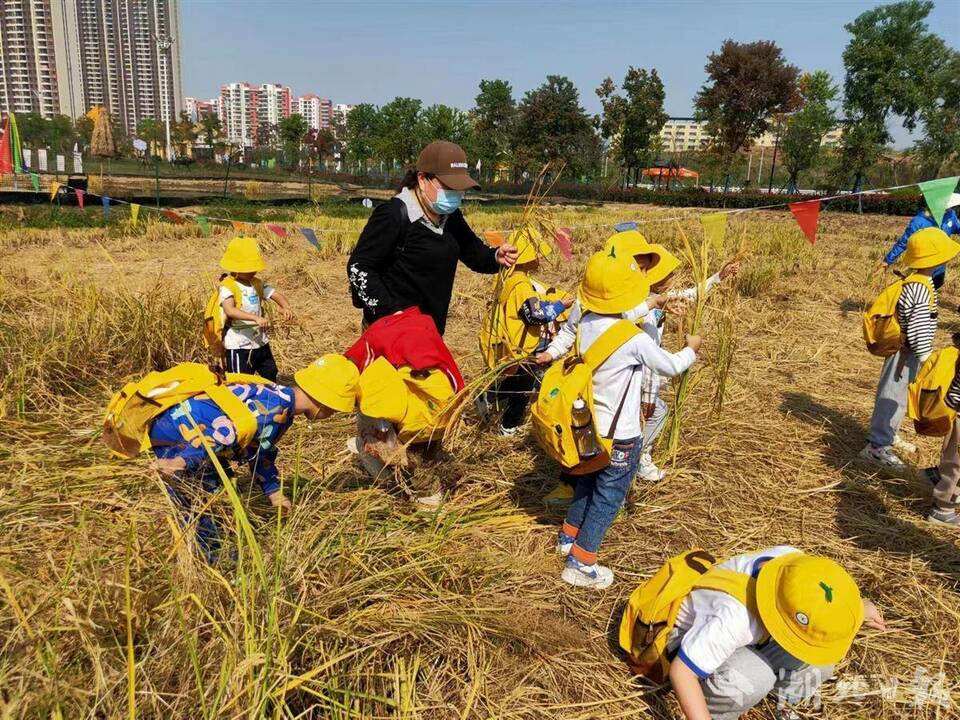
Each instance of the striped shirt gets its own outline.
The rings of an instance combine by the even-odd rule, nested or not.
[[[923,362],[933,350],[933,341],[937,326],[938,295],[936,289],[932,289],[933,295],[932,299],[927,285],[919,282],[909,282],[904,285],[897,306],[897,317],[909,349]]]
[[[945,399],[945,404],[953,410],[960,410],[960,372],[956,372],[948,388]]]

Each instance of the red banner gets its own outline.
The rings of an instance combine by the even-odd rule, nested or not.
[[[181,224],[185,221],[183,218],[173,211],[168,209],[166,209],[161,212],[166,218],[173,222],[177,224]]]
[[[268,224],[267,228],[279,237],[286,238],[288,234],[284,228],[278,225],[274,224]]]
[[[13,161],[11,149],[9,119],[5,123],[3,134],[0,138],[0,175],[13,173]]]
[[[565,259],[570,260],[572,259],[572,230],[569,228],[557,228],[554,235],[554,239],[561,253]]]
[[[790,203],[789,208],[795,219],[811,244],[815,244],[816,238],[818,221],[818,217],[820,209],[820,200],[813,200]]]

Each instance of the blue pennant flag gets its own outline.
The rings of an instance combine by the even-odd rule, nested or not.
[[[110,205],[111,199],[107,196],[102,196],[101,199],[103,211],[104,219],[105,221],[109,221],[110,217]]]
[[[628,221],[626,222],[619,223],[614,226],[614,229],[618,232],[623,232],[631,230],[638,230],[638,224],[633,221]]]
[[[317,250],[321,250],[321,245],[313,229],[309,228],[300,228],[301,232],[304,236]]]

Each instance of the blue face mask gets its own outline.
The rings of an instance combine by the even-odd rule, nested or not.
[[[461,192],[440,188],[437,192],[437,198],[432,204],[433,210],[440,215],[449,215],[456,211],[460,207],[463,196]]]

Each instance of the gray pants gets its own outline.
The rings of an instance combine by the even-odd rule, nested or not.
[[[777,706],[795,706],[816,697],[820,685],[832,675],[833,667],[815,667],[800,663],[772,641],[761,648],[742,647],[737,650],[711,675],[700,682],[713,720],[735,720],[762,701],[766,696],[775,691]]]
[[[665,401],[658,395],[656,398],[654,411],[650,418],[642,420],[642,452],[649,452],[655,442],[663,429],[669,414],[669,408]]]
[[[885,359],[882,369],[875,400],[875,405],[871,419],[868,441],[876,447],[891,446],[905,414],[907,405],[907,387],[916,377],[920,364],[919,358],[910,350],[905,347],[897,353]]]
[[[940,479],[933,492],[934,499],[937,507],[943,509],[953,509],[957,507],[958,501],[957,489],[960,482],[960,414],[953,423],[950,433],[945,437],[939,465]]]

